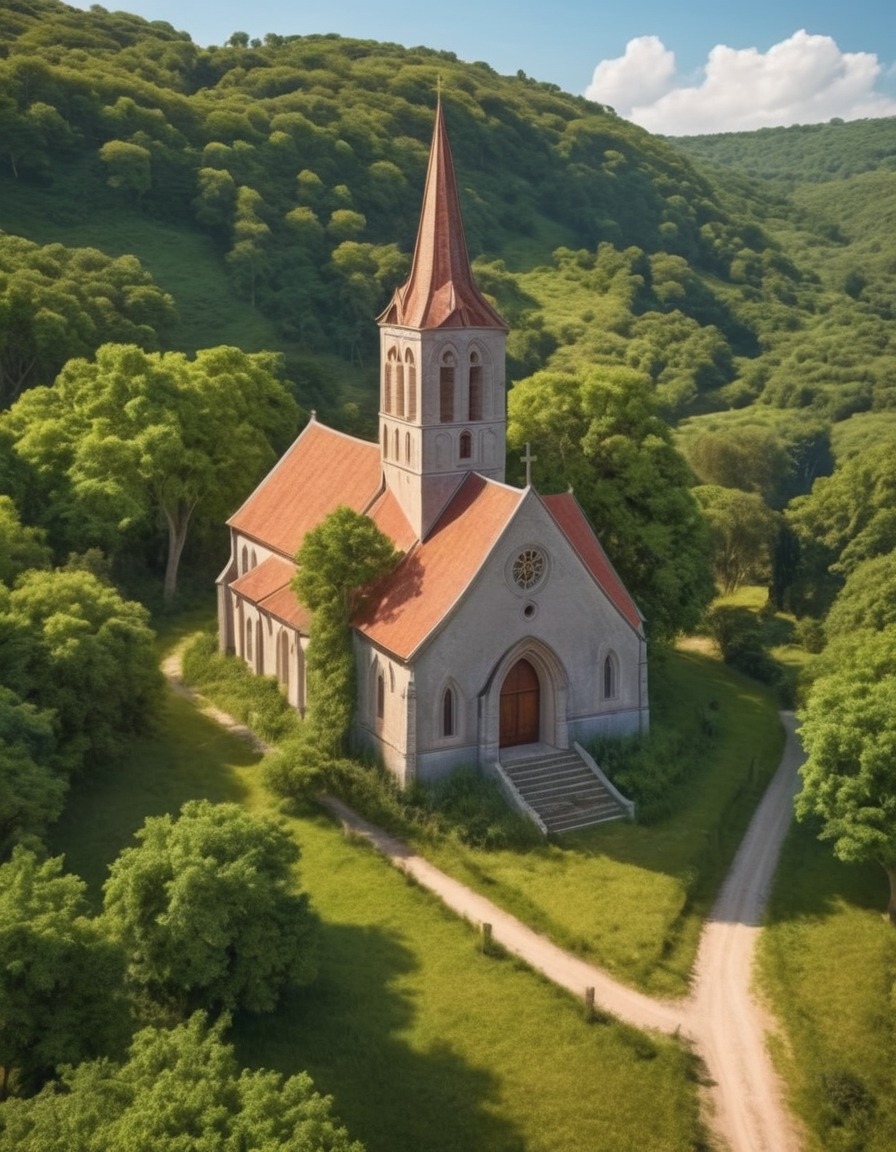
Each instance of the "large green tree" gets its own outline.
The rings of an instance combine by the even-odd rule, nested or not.
[[[289,834],[268,819],[252,815],[238,805],[193,801],[186,803],[177,819],[169,815],[148,818],[137,833],[138,845],[124,850],[113,864],[104,890],[106,919],[129,957],[128,979],[139,992],[173,1010],[204,1008],[215,1011],[240,1007],[255,1011],[272,1011],[285,988],[306,983],[315,975],[315,921],[306,895],[296,890],[296,870],[300,851]]]
[[[890,886],[889,917],[896,926],[896,723],[896,627],[890,626],[879,632],[864,631],[851,634],[830,647],[824,657],[827,673],[815,680],[802,713],[801,737],[808,756],[801,770],[804,785],[795,805],[799,819],[815,818],[821,821],[820,838],[832,841],[835,855],[842,860],[854,862],[877,861],[886,872]]]
[[[151,524],[160,516],[167,527],[168,546],[164,588],[167,599],[175,595],[181,555],[194,519],[220,523],[241,502],[295,432],[299,412],[286,386],[279,380],[280,357],[266,353],[248,354],[223,346],[198,352],[193,360],[181,353],[149,354],[132,345],[104,345],[93,360],[70,360],[52,388],[36,388],[23,395],[7,416],[9,427],[18,435],[17,452],[56,482],[57,499],[81,514],[81,546],[95,544],[112,554],[121,547],[122,531],[135,524]]]
[[[53,766],[55,743],[52,722],[52,714],[25,703],[10,689],[0,685],[0,859],[4,858],[13,844],[26,837],[42,835],[47,827],[61,812],[66,791],[66,780]]]
[[[508,398],[508,441],[512,452],[530,442],[538,457],[534,482],[543,492],[572,487],[613,562],[646,617],[652,638],[665,639],[696,624],[713,593],[711,542],[705,520],[690,489],[690,472],[673,444],[669,428],[658,416],[649,378],[626,369],[594,368],[575,373],[542,371],[515,385]]]
[[[757,493],[712,485],[702,485],[694,488],[694,494],[706,517],[712,536],[714,555],[714,568],[717,581],[725,592],[731,592],[748,580],[765,583],[770,579],[772,567],[772,550],[778,533],[780,517],[768,507]]]
[[[317,1093],[307,1072],[287,1077],[265,1070],[239,1070],[232,1049],[223,1039],[224,1020],[210,1027],[199,1012],[172,1030],[145,1028],[135,1035],[127,1059],[121,1063],[101,1060],[66,1069],[61,1082],[49,1085],[34,1099],[9,1101],[0,1114],[0,1152],[187,1152],[363,1152],[362,1144],[352,1141],[332,1113],[332,1099]]]
[[[70,772],[103,763],[121,754],[128,740],[148,729],[160,704],[162,683],[153,647],[154,635],[148,624],[148,613],[141,605],[123,599],[117,590],[86,570],[62,570],[25,572],[10,593],[0,584],[0,683],[10,684],[24,701],[52,712],[59,756]]]
[[[45,542],[45,535],[41,530],[22,525],[17,509],[11,497],[0,494],[0,581],[10,586],[18,574],[27,569],[48,567],[51,557],[50,550]]]
[[[392,541],[381,532],[371,519],[342,505],[307,534],[296,556],[297,572],[293,580],[293,587],[299,599],[311,612],[311,636],[307,656],[309,711],[307,722],[311,744],[321,751],[337,753],[343,748],[355,703],[355,668],[352,643],[351,618],[362,604],[365,593],[394,567],[399,558]]]
[[[176,318],[172,298],[161,290],[134,256],[111,257],[94,248],[67,248],[61,242],[42,246],[21,237],[0,233],[0,408],[10,405],[22,391],[36,384],[49,385],[68,358],[91,355],[105,341],[129,341],[154,350],[170,331]]]
[[[123,966],[119,949],[107,938],[99,921],[88,916],[82,880],[64,872],[62,858],[41,860],[23,847],[16,847],[10,861],[0,866],[0,1100],[10,1091],[27,1092],[35,1089],[59,1065],[106,1054],[120,1038],[120,1027],[126,1016],[121,997]]]

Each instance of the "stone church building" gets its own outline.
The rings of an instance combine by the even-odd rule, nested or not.
[[[220,647],[241,656],[257,673],[276,674],[294,707],[304,712],[308,616],[290,588],[295,556],[307,532],[341,504],[369,516],[404,556],[353,625],[358,687],[354,741],[380,758],[403,784],[434,779],[464,763],[502,772],[498,764],[518,760],[529,751],[567,750],[598,735],[621,735],[645,730],[648,719],[645,637],[642,618],[572,494],[542,496],[529,484],[520,490],[504,481],[506,417],[505,357],[506,323],[476,287],[466,247],[452,158],[440,104],[436,118],[412,270],[379,319],[381,334],[379,437],[375,444],[340,433],[312,418],[288,451],[230,520],[231,558],[218,580]]]

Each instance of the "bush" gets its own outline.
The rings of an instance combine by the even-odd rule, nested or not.
[[[596,761],[620,791],[635,802],[637,822],[648,825],[656,823],[675,812],[677,804],[677,791],[685,781],[688,767],[715,734],[715,719],[710,713],[698,715],[692,727],[619,739],[596,741],[591,750]]]
[[[509,805],[496,781],[483,775],[474,765],[458,769],[431,786],[416,786],[406,800],[406,814],[427,831],[437,835],[451,835],[470,847],[497,849],[502,848],[525,849],[541,842],[541,838],[533,823]]]
[[[223,654],[218,650],[216,636],[203,632],[184,649],[182,665],[184,680],[212,699],[223,709],[245,724],[263,739],[273,744],[297,736],[302,731],[302,720],[283,694],[276,677],[254,675],[240,658]]]

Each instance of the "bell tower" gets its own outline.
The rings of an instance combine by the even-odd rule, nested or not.
[[[378,321],[381,331],[380,448],[385,479],[419,537],[424,538],[465,475],[472,471],[503,482],[506,438],[505,385],[505,352],[507,325],[476,287],[468,255],[452,158],[440,99],[437,108],[418,233],[410,276],[396,292]]]

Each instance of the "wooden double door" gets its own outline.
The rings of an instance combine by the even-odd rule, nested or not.
[[[500,747],[506,747],[534,743],[540,741],[541,690],[539,678],[532,664],[527,659],[520,659],[510,670],[503,683],[500,700]]]

